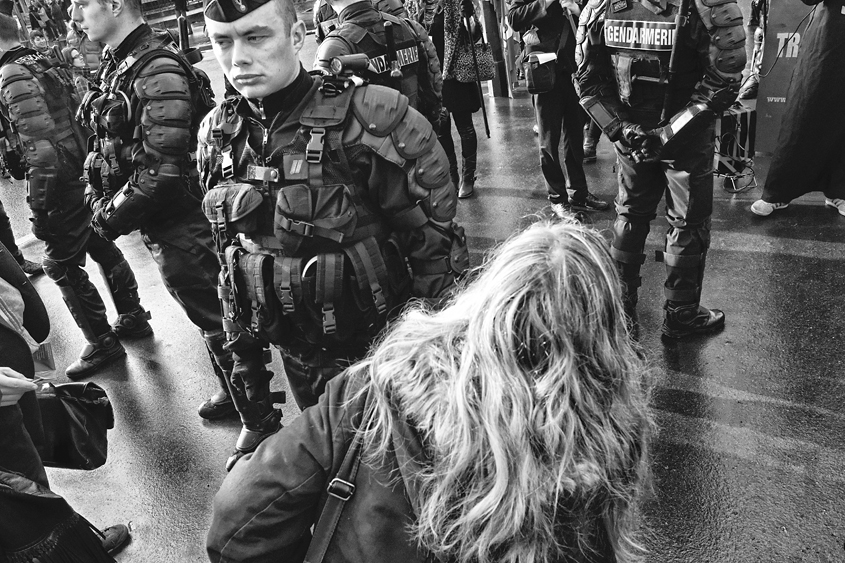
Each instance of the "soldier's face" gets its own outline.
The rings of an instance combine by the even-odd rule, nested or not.
[[[269,2],[234,22],[226,23],[206,19],[207,32],[212,44],[214,54],[223,71],[233,86],[244,96],[250,98],[261,98],[278,91],[291,83],[298,74],[300,66],[298,54],[304,43],[306,30],[303,22],[297,21],[288,29],[273,2]]]
[[[117,26],[117,21],[112,11],[111,3],[101,4],[99,0],[73,0],[70,12],[72,19],[83,32],[87,35],[89,39],[96,42],[101,41],[106,42]]]

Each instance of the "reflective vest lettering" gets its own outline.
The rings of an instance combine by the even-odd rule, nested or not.
[[[605,24],[605,44],[610,47],[639,50],[658,51],[670,51],[674,42],[675,30],[675,22],[635,21],[606,19]]]

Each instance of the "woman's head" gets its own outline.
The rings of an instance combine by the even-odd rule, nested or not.
[[[633,512],[645,479],[647,442],[651,424],[643,379],[646,372],[628,338],[621,301],[620,283],[605,240],[595,231],[571,223],[538,223],[507,241],[492,254],[478,274],[441,312],[410,311],[385,337],[368,359],[354,369],[368,371],[375,392],[375,420],[369,436],[370,451],[388,452],[392,409],[418,429],[432,463],[421,477],[420,511],[413,531],[422,545],[444,561],[557,561],[577,552],[608,551],[621,562],[635,559],[639,549],[634,539]]]
[[[30,41],[34,49],[43,52],[48,49],[48,45],[47,40],[44,33],[39,30],[33,30],[30,34]]]

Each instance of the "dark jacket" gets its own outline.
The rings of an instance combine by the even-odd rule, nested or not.
[[[543,52],[557,52],[557,63],[556,68],[558,75],[572,73],[575,68],[574,52],[575,48],[575,36],[570,23],[563,9],[557,1],[546,7],[546,0],[509,0],[508,5],[508,21],[515,30],[524,33],[532,29],[536,30]],[[526,52],[530,52],[530,45],[526,44]],[[577,25],[577,17],[573,16],[573,22]]]
[[[354,428],[358,427],[365,402],[361,396],[350,402],[363,383],[344,373],[329,382],[317,405],[307,409],[289,426],[264,441],[255,452],[242,458],[227,476],[214,500],[212,521],[207,539],[207,549],[211,562],[299,562],[303,560],[311,539],[310,527],[316,522],[325,502],[327,485],[336,474],[353,438]],[[406,424],[399,422],[391,453],[384,462],[373,468],[362,462],[355,481],[356,489],[351,499],[347,502],[325,557],[325,562],[392,562],[413,563],[426,561],[426,554],[417,549],[406,531],[415,516],[408,498],[414,498],[412,475],[420,468],[415,461],[422,458],[420,442]],[[400,472],[397,456],[402,459]]]

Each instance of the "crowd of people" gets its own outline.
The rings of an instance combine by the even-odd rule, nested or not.
[[[746,58],[742,15],[735,2],[697,3],[675,35],[652,33],[640,42],[616,41],[634,29],[675,27],[675,5],[644,0],[612,8],[566,0],[512,0],[507,21],[528,38],[526,52],[555,61],[532,96],[539,133],[539,159],[556,222],[541,222],[513,236],[471,273],[465,231],[455,220],[458,202],[475,194],[478,143],[472,117],[483,101],[474,83],[457,80],[461,47],[482,40],[482,29],[472,0],[410,3],[322,0],[314,6],[320,46],[310,74],[298,58],[307,34],[290,0],[205,0],[203,11],[207,35],[227,83],[227,97],[216,103],[207,74],[190,63],[170,36],[145,24],[140,0],[73,0],[68,15],[85,37],[68,43],[64,64],[38,46],[23,46],[9,2],[0,3],[0,110],[5,139],[2,164],[17,179],[27,178],[33,233],[45,243],[44,273],[56,284],[88,345],[64,372],[72,380],[96,375],[127,353],[120,341],[152,335],[151,315],[141,303],[134,273],[113,241],[138,230],[170,294],[202,336],[219,390],[199,407],[199,417],[211,420],[237,415],[242,423],[214,509],[206,547],[211,561],[328,560],[340,552],[360,553],[360,560],[459,561],[637,561],[643,551],[637,531],[638,501],[647,485],[650,419],[645,365],[638,354],[636,305],[646,237],[664,195],[667,213],[664,337],[678,339],[724,327],[725,313],[699,304],[712,214],[715,119],[737,99]],[[126,540],[126,527],[112,527],[100,539],[64,504],[65,519],[25,544],[0,540],[0,557],[30,562],[59,546],[84,549],[102,562]],[[614,143],[620,184],[610,245],[573,213],[606,210],[610,205],[589,192],[584,168],[601,133]],[[10,429],[0,453],[31,458],[34,450],[15,408],[32,387],[26,363],[0,371],[1,422]],[[52,495],[38,460],[0,469],[0,491],[13,491],[18,504]],[[271,346],[280,352],[289,389],[303,415],[284,427],[267,364]],[[88,255],[100,265],[118,314],[113,322],[84,268]],[[0,328],[27,333],[27,323],[4,321]],[[451,134],[452,121],[461,140],[460,166]],[[47,4],[34,11],[43,30]]]

